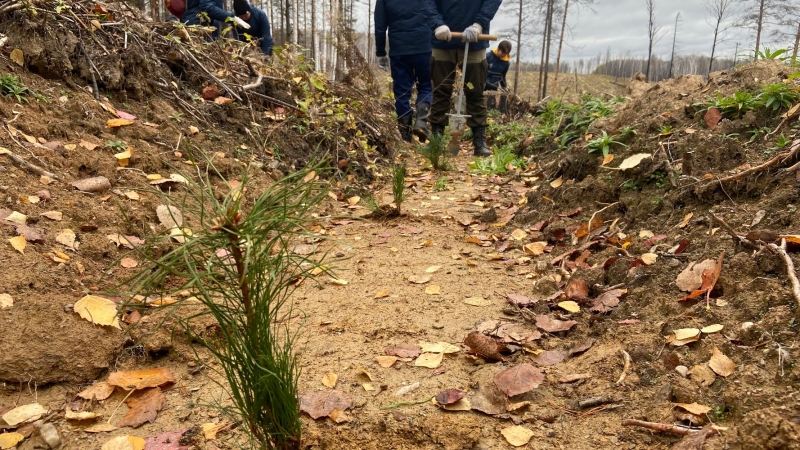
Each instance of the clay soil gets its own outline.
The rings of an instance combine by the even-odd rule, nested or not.
[[[662,167],[656,158],[633,173],[607,172],[578,145],[566,153],[537,155],[528,170],[499,176],[480,176],[470,172],[467,155],[454,159],[448,172],[431,172],[412,146],[386,141],[410,167],[402,216],[385,220],[370,219],[363,200],[351,206],[347,199],[371,189],[383,205],[392,202],[385,168],[368,172],[342,167],[330,187],[340,200],[327,199],[318,212],[319,255],[327,252],[340,260],[333,271],[346,286],[323,277],[303,281],[293,298],[302,316],[300,393],[328,390],[321,382],[329,372],[339,376],[335,387],[354,400],[343,423],[303,416],[302,449],[512,449],[500,431],[517,424],[533,433],[526,449],[670,449],[682,438],[621,425],[624,418],[666,423],[688,423],[674,403],[707,405],[710,410],[691,421],[723,427],[702,449],[800,449],[800,380],[797,307],[782,260],[772,251],[738,243],[709,218],[712,211],[741,233],[767,229],[781,235],[799,235],[797,174],[773,170],[723,189],[706,186],[705,173],[723,177],[762,163],[767,144],[747,147],[701,128],[702,120],[684,108],[697,99],[784,77],[783,68],[755,66],[738,73],[719,75],[726,82],[708,85],[699,80],[677,80],[656,86],[632,82],[628,101],[613,118],[594,127],[611,131],[632,123],[640,128],[640,138],[618,158],[643,151],[657,154],[659,140],[652,135],[664,121],[677,129],[671,164],[685,163],[685,152],[694,151],[694,170],[671,190],[650,176]],[[60,178],[50,182],[0,156],[0,219],[15,211],[27,215],[27,223],[38,235],[21,254],[7,243],[19,232],[15,224],[0,220],[0,291],[14,298],[13,306],[0,311],[0,412],[36,401],[47,408],[66,449],[98,449],[112,437],[126,435],[149,437],[164,432],[189,430],[185,448],[212,449],[239,448],[243,433],[232,425],[210,440],[198,431],[203,424],[222,424],[226,419],[212,405],[224,400],[215,361],[158,309],[120,330],[91,324],[71,311],[75,302],[86,294],[116,291],[134,270],[119,266],[126,251],[107,239],[112,234],[146,236],[158,230],[157,197],[144,191],[135,201],[126,192],[149,187],[146,174],[170,175],[189,167],[177,139],[188,140],[194,150],[215,156],[222,175],[235,179],[242,175],[241,148],[254,145],[237,129],[238,112],[227,113],[217,129],[184,115],[179,122],[180,105],[159,95],[109,96],[114,105],[153,124],[107,129],[108,114],[84,88],[14,67],[24,84],[51,99],[48,103],[0,101],[1,145]],[[92,405],[76,401],[76,393],[116,371],[168,367],[177,381],[165,389],[166,400],[154,423],[97,434],[83,431],[90,424],[65,420],[65,408],[89,408],[113,425],[127,412],[123,391]],[[685,303],[675,278],[692,262],[718,258],[725,252],[720,277],[706,310],[705,297]],[[416,366],[413,358],[401,359],[386,369],[375,360],[393,345],[446,342],[459,348],[434,368]],[[546,378],[537,389],[509,399],[495,390],[494,377],[499,371],[525,363],[542,369]],[[497,320],[514,329],[503,336],[512,349],[499,363],[471,355],[462,343],[471,331],[496,332]],[[261,159],[249,192],[261,192],[295,161],[282,165]],[[565,310],[557,293],[578,278],[590,289],[578,313]],[[430,400],[446,389],[464,390],[474,410],[445,411]],[[721,324],[722,330],[680,347],[667,343],[673,330]],[[80,193],[69,185],[75,180],[102,175],[111,180],[113,189],[101,194]],[[628,291],[618,305],[602,313],[591,312],[591,301],[614,286]],[[705,369],[715,347],[735,363],[733,372],[723,377]],[[603,219],[597,245],[575,252],[588,242],[577,231],[597,214]],[[535,325],[537,315],[577,322],[568,331],[548,332]],[[109,141],[123,141],[137,150],[127,167],[120,169]],[[778,125],[775,116],[719,125],[728,131],[756,125]],[[31,426],[19,430],[33,434],[16,448],[26,450],[46,446]],[[70,250],[55,239],[65,228],[75,231],[77,244]],[[534,242],[547,242],[545,254],[532,255],[523,247]],[[600,408],[580,408],[579,401],[601,396]],[[509,294],[522,294],[532,302],[521,306],[509,301]],[[68,262],[55,262],[48,254],[55,249],[70,256]],[[689,246],[677,256],[669,251],[685,240]],[[639,264],[643,254],[659,255],[651,264]],[[212,330],[214,322],[200,320],[192,326]],[[417,285],[408,278],[428,275],[431,280]],[[628,178],[638,182],[636,189],[621,188]],[[420,386],[400,396],[396,391],[416,383]],[[622,381],[625,352],[631,364]],[[48,218],[50,210],[62,213],[61,221]],[[689,375],[678,373],[677,365],[692,369]],[[389,115],[373,118],[389,125]]]

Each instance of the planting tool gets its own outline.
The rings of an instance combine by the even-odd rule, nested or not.
[[[466,120],[470,115],[462,114],[462,108],[464,97],[464,87],[468,55],[470,42],[465,43],[462,67],[461,80],[455,114],[448,114],[450,117],[449,123],[450,131],[450,138],[447,149],[451,154],[455,155],[459,152],[460,139],[464,132]],[[495,35],[490,35],[480,34],[477,41],[494,41],[499,38]],[[451,35],[453,39],[462,39],[462,32],[453,32]]]

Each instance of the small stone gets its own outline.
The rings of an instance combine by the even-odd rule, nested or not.
[[[51,448],[57,448],[60,444],[60,437],[56,429],[53,424],[49,423],[45,423],[39,427],[39,432],[42,438],[47,444]]]
[[[63,307],[64,312],[68,313],[73,312],[74,306],[74,305],[70,303],[71,304],[65,304]]]
[[[675,371],[680,374],[684,378],[688,376],[689,369],[688,368],[688,367],[681,365],[675,367]]]
[[[752,322],[744,322],[741,326],[742,330],[747,331],[754,327],[754,323]]]

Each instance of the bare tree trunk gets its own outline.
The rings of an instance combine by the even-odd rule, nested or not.
[[[522,44],[522,30],[523,8],[523,0],[518,0],[519,2],[518,18],[517,39],[517,49],[515,67],[514,90],[514,94],[516,95],[518,91],[519,79],[521,50]]]
[[[543,92],[542,85],[544,78],[544,73],[546,72],[545,63],[545,54],[546,44],[548,33],[548,28],[547,30],[548,23],[547,19],[551,13],[552,0],[548,0],[546,12],[545,17],[545,21],[543,29],[542,42],[542,49],[540,62],[538,83],[537,92],[537,100],[541,100],[544,96]]]
[[[759,11],[757,21],[757,25],[756,42],[755,49],[754,60],[757,60],[759,56],[758,53],[760,49],[761,40],[763,28],[764,17],[764,13],[766,0],[760,0]]]
[[[560,68],[560,62],[567,20],[567,16],[569,7],[569,0],[565,0],[565,6],[559,40],[554,77],[553,88],[555,95],[558,95],[558,79]]]
[[[547,85],[549,74],[550,51],[551,51],[550,47],[552,39],[552,33],[553,17],[555,13],[555,0],[549,0],[549,12],[547,16],[547,28],[546,49],[545,53],[544,76],[542,84],[542,96],[547,97]]]
[[[798,28],[795,40],[793,52],[792,60],[796,62],[797,60],[798,53],[798,49],[800,46],[800,20],[798,23]]]
[[[314,61],[314,66],[316,71],[319,71],[319,55],[317,47],[317,41],[316,36],[317,34],[316,5],[317,0],[311,0],[311,50],[312,58]]]
[[[676,51],[677,33],[680,17],[680,11],[676,15],[674,30],[672,48],[670,60],[669,71],[668,78],[673,78],[674,60]],[[712,59],[713,57],[713,51],[712,53]],[[716,42],[716,35],[715,40]]]

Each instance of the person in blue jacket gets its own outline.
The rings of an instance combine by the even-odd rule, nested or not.
[[[267,55],[272,55],[273,39],[271,33],[269,20],[265,12],[249,3],[247,0],[234,0],[234,12],[238,18],[247,23],[251,27],[245,32],[238,32],[239,40],[248,41],[248,36],[251,41],[258,41],[262,52]]]
[[[432,97],[432,89],[430,69],[431,51],[431,43],[429,38],[431,31],[431,18],[435,13],[426,0],[377,0],[374,13],[376,52],[379,67],[385,70],[391,68],[395,105],[401,137],[406,141],[412,142],[412,133],[418,136],[421,142],[425,142],[429,134],[427,123]],[[414,113],[410,102],[414,86],[417,90],[416,105],[417,109],[416,120],[412,120]],[[389,57],[386,50],[388,28]]]
[[[505,40],[500,42],[497,48],[493,50],[489,50],[486,55],[488,70],[487,81],[485,87],[487,94],[487,108],[492,109],[498,109],[503,113],[507,113],[507,97],[505,93],[507,90],[507,83],[506,78],[510,64],[510,56],[512,45],[509,41]],[[496,100],[499,93],[499,102]]]
[[[248,29],[250,25],[238,18],[235,14],[224,9],[223,0],[187,0],[186,5],[186,9],[181,18],[180,21],[189,26],[194,25],[210,25],[219,28],[219,24],[230,20],[240,27]],[[218,31],[213,34],[216,36]]]
[[[484,94],[484,89],[487,79],[486,49],[490,46],[487,41],[477,41],[479,34],[489,34],[490,24],[503,0],[426,0],[435,10],[433,21],[434,32],[431,69],[434,88],[433,102],[431,106],[430,119],[433,135],[442,134],[448,122],[447,114],[450,109],[456,70],[463,58],[467,61],[466,77],[464,89],[466,100],[467,123],[472,130],[474,154],[478,156],[487,156],[492,154],[486,144],[487,111]],[[451,31],[463,31],[462,42],[470,42],[468,54],[464,56],[464,43],[452,41]]]

